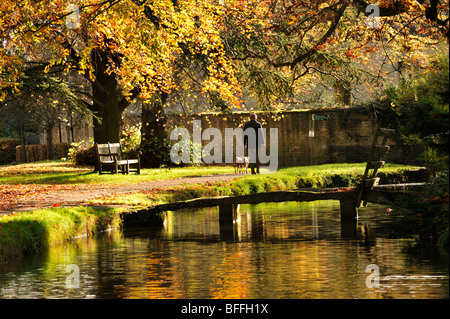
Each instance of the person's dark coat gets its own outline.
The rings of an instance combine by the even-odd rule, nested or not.
[[[262,127],[261,123],[253,119],[252,118],[249,122],[245,123],[244,128],[244,145],[248,147],[249,147],[248,142],[248,137],[245,133],[246,129],[253,129],[255,130],[256,140],[256,146],[258,147],[264,144],[265,144],[264,137],[262,133]],[[251,144],[250,147],[252,146]]]

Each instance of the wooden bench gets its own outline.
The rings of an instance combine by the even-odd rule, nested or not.
[[[130,170],[130,165],[137,165],[136,172],[140,175],[140,158],[134,159],[123,159],[122,149],[120,143],[108,143],[104,144],[100,144],[96,143],[95,146],[97,157],[99,172],[101,175],[105,169],[117,175],[120,169],[122,174],[129,174]]]

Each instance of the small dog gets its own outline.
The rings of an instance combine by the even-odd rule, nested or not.
[[[249,161],[248,157],[235,157],[234,161],[235,171],[235,175],[236,173],[247,174],[248,172],[248,167]]]

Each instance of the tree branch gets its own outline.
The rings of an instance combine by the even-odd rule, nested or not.
[[[135,86],[129,93],[129,94],[122,98],[120,102],[119,103],[119,107],[121,110],[122,111],[126,109],[136,97],[140,94],[141,90],[139,87]]]
[[[386,17],[395,16],[405,12],[408,10],[408,6],[405,6],[401,0],[396,0],[392,2],[392,4],[388,7],[378,6],[379,8],[379,16],[382,17]],[[354,2],[354,7],[360,12],[367,16],[368,16],[373,13],[371,12],[366,12],[366,8],[371,4],[363,0],[357,0],[355,1]]]
[[[94,106],[83,100],[80,100],[80,102],[84,104],[87,109],[93,112],[99,111],[94,107]]]
[[[93,97],[90,93],[84,91],[78,90],[76,90],[73,92],[84,95],[90,99],[95,103],[93,104],[102,104],[100,105],[104,106],[104,103]],[[91,111],[95,111],[93,109],[93,105],[90,104],[83,100],[80,100],[85,103]]]
[[[337,26],[343,14],[347,7],[347,3],[343,3],[341,7],[337,12],[336,15],[332,24],[328,30],[317,43],[317,44],[305,53],[299,56],[293,60],[290,64],[292,70],[295,66],[297,64],[308,58],[316,51],[318,46],[322,45],[333,33]]]
[[[442,30],[444,35],[449,39],[449,32],[448,28],[449,22],[449,17],[443,20],[438,17],[438,10],[439,0],[431,0],[430,5],[425,11],[425,15],[428,20],[434,23],[438,26],[443,28]],[[388,7],[378,6],[379,10],[379,17],[389,17],[398,15],[406,12],[409,10],[409,6],[405,4],[400,0],[396,0]],[[366,8],[370,4],[363,0],[354,0],[354,7],[360,12],[367,16],[373,13],[371,12],[366,12]],[[417,0],[421,5],[425,2],[422,0]]]

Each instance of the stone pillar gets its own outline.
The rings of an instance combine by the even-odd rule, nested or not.
[[[239,209],[239,205],[231,204],[224,204],[219,206],[219,218],[220,232],[220,236],[222,240],[230,240],[234,239],[234,221],[236,220]]]
[[[341,228],[341,238],[356,238],[357,232],[356,233],[357,227],[357,220],[358,218],[357,209],[355,205],[355,201],[350,199],[351,200],[345,199],[347,200],[340,200]]]
[[[358,218],[357,211],[354,200],[350,199],[346,199],[344,200],[340,200],[340,207],[341,221],[353,221],[357,219]]]

